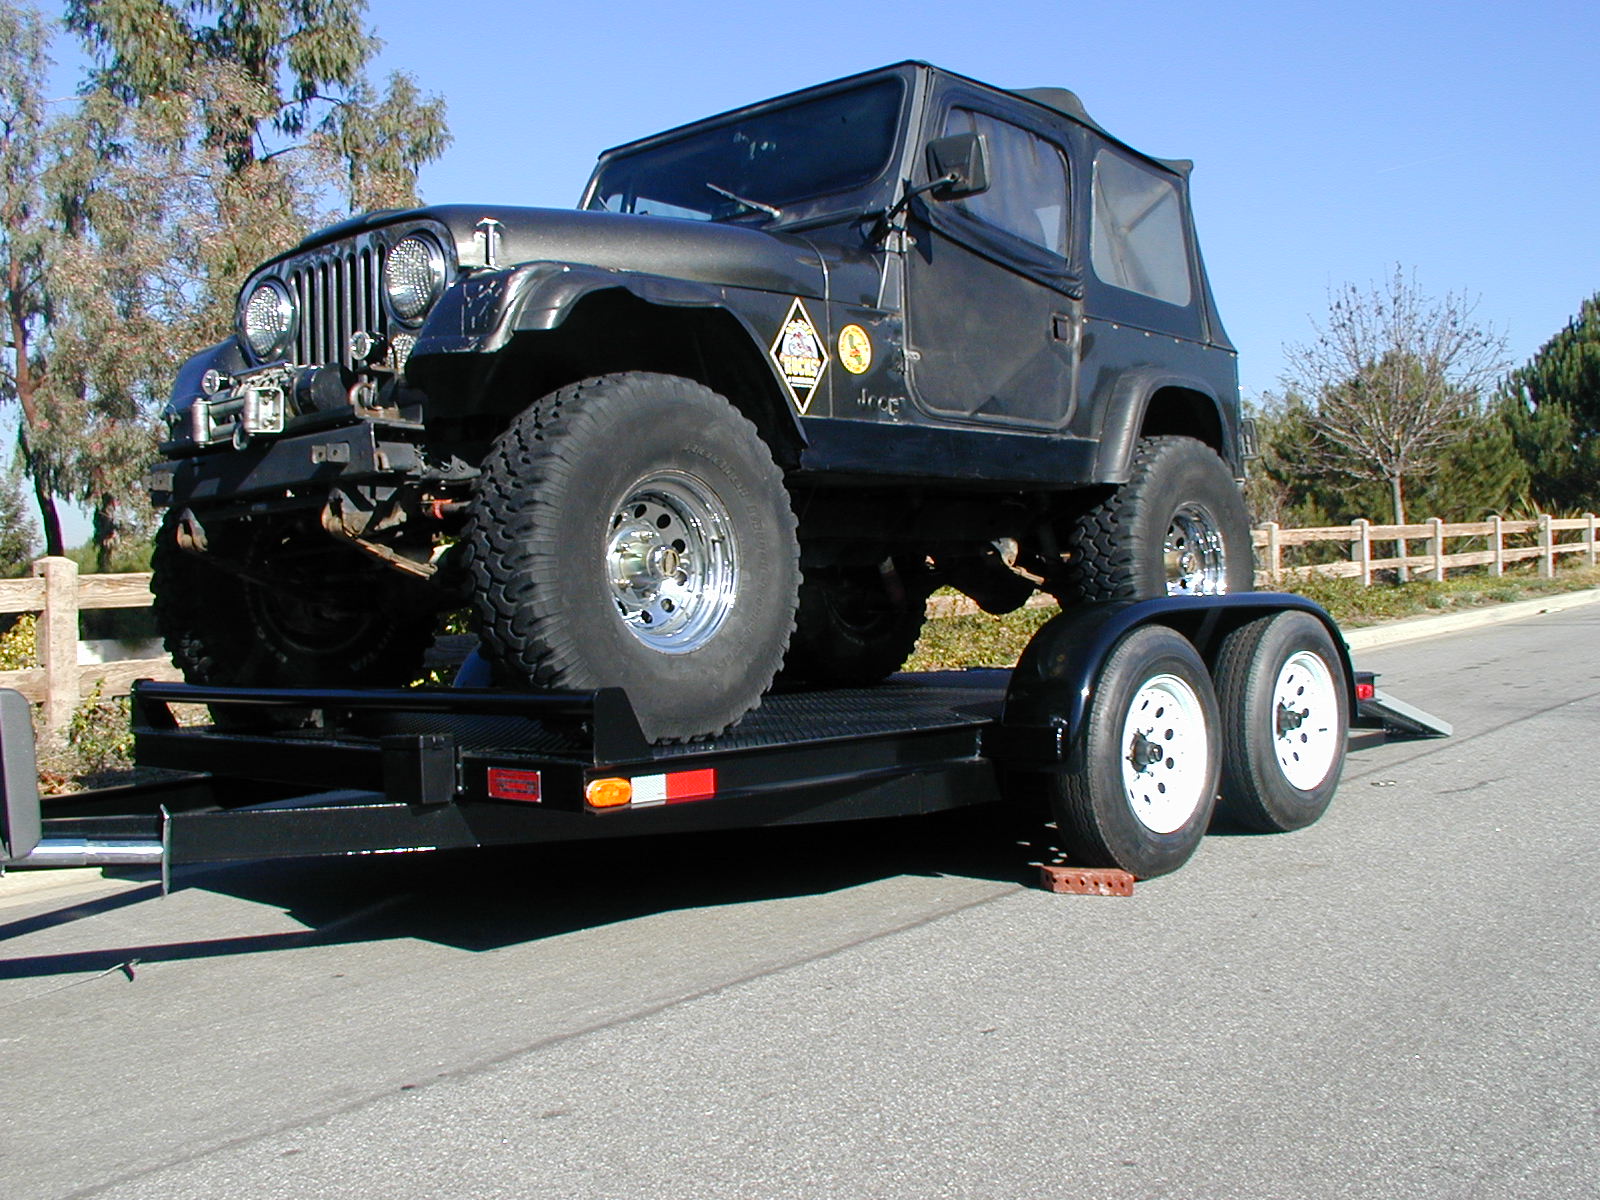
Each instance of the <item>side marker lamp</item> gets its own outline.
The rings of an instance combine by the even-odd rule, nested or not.
[[[632,799],[633,788],[631,780],[624,778],[608,777],[591,780],[585,787],[585,798],[588,805],[594,808],[612,808],[628,805]]]

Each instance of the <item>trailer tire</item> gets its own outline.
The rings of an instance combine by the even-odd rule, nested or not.
[[[1223,765],[1218,815],[1227,822],[1257,832],[1285,832],[1309,826],[1323,815],[1336,791],[1342,771],[1350,715],[1340,656],[1324,623],[1303,612],[1282,612],[1250,622],[1225,637],[1217,656],[1216,683],[1223,724]]]
[[[588,690],[611,686],[625,688],[646,736],[654,741],[687,741],[718,734],[756,706],[780,666],[794,626],[799,578],[796,526],[782,475],[754,426],[722,396],[684,377],[634,372],[589,379],[542,397],[510,423],[483,464],[466,541],[475,617],[485,648],[501,677],[515,685]]]
[[[1109,653],[1088,703],[1081,752],[1062,774],[1050,776],[1052,809],[1070,863],[1122,869],[1140,879],[1174,871],[1192,856],[1204,836],[1214,808],[1220,764],[1218,708],[1210,677],[1196,649],[1183,636],[1163,626],[1144,626],[1127,633]]]
[[[1053,592],[1065,604],[1187,595],[1211,595],[1252,590],[1254,574],[1250,524],[1240,491],[1223,460],[1206,444],[1187,436],[1142,437],[1135,449],[1128,481],[1077,517],[1067,531],[1063,547],[1068,553],[1064,584]]]
[[[847,685],[872,684],[897,671],[914,650],[925,619],[926,601],[921,591],[892,596],[876,566],[808,568],[800,588],[796,625],[781,675],[786,682]]]

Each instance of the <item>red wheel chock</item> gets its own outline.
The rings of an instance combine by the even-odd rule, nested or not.
[[[1103,895],[1108,896],[1132,896],[1135,879],[1130,873],[1114,868],[1089,868],[1043,864],[1041,868],[1041,885],[1048,891],[1059,894]]]

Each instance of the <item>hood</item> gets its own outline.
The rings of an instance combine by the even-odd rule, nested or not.
[[[287,258],[368,229],[426,220],[446,226],[453,238],[458,261],[465,266],[486,265],[480,225],[486,218],[500,223],[495,265],[504,267],[527,262],[548,261],[659,275],[709,284],[820,298],[824,295],[824,270],[815,248],[801,238],[738,225],[591,211],[500,206],[451,205],[367,213],[316,232],[283,257]]]

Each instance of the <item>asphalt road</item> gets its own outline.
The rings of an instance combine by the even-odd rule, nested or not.
[[[1287,837],[1212,836],[1187,868],[1123,898],[1056,897],[1027,886],[1029,849],[969,815],[958,819],[472,857],[387,857],[189,873],[167,900],[136,879],[0,886],[0,1187],[5,1197],[345,1197],[778,1198],[955,1197],[1592,1197],[1600,1194],[1600,791],[1593,768],[1600,703],[1600,605],[1361,655],[1399,695],[1456,723],[1452,740],[1383,746],[1352,757],[1335,806],[1319,826]]]

